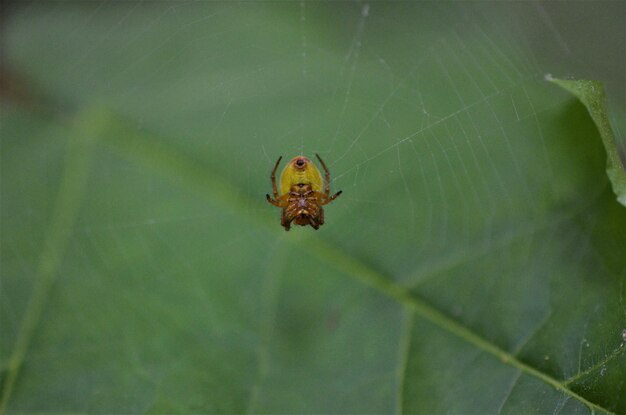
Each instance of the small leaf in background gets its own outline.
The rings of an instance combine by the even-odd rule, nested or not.
[[[544,3],[99,2],[10,4],[3,26],[3,88],[0,144],[1,170],[0,413],[100,413],[123,414],[204,413],[626,413],[626,212],[624,208],[624,121],[625,3]],[[319,231],[295,226],[288,234],[280,225],[279,212],[264,200],[276,158],[320,154],[330,167],[333,188],[345,193],[325,209],[327,222]],[[599,83],[564,78],[598,78],[606,83],[606,101]]]

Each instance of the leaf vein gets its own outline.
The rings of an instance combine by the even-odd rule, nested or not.
[[[595,364],[583,371],[563,381],[564,386],[568,386],[575,382],[576,382],[598,369],[623,354],[626,349],[624,346],[620,346],[608,355],[601,361]]]
[[[87,118],[76,127],[82,134],[77,133],[69,138],[66,144],[64,167],[51,218],[45,237],[42,250],[40,254],[36,273],[37,277],[26,307],[12,352],[7,365],[7,372],[4,380],[0,398],[0,415],[5,412],[27,352],[37,328],[55,280],[81,204],[81,196],[85,189],[91,167],[94,133],[86,128],[91,120]]]
[[[405,380],[409,354],[410,352],[410,344],[414,320],[414,314],[409,308],[404,308],[405,320],[400,334],[398,352],[398,362],[396,374],[397,387],[396,406],[396,414],[399,415],[404,414],[403,405]]]

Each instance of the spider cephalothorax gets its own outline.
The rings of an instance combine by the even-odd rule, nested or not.
[[[325,180],[323,181],[319,170],[308,158],[301,156],[293,158],[287,165],[280,176],[280,195],[276,184],[275,173],[283,156],[278,159],[271,175],[273,191],[273,198],[266,194],[268,202],[282,209],[281,224],[288,232],[292,222],[302,226],[311,225],[315,230],[324,223],[324,212],[322,206],[328,204],[340,195],[342,191],[330,196],[330,174],[323,160],[316,154],[325,172]],[[321,190],[324,181],[324,191]]]

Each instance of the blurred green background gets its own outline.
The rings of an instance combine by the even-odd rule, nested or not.
[[[605,83],[609,109],[590,108],[608,119],[615,136],[601,128],[610,150],[626,158],[626,2],[280,2],[136,1],[5,2],[2,9],[1,172],[0,412],[20,414],[305,413],[626,413],[626,213],[605,173],[607,153],[587,107],[545,77],[596,79]],[[280,212],[264,200],[275,159],[318,153],[330,165],[332,190],[345,193],[326,208],[326,223],[319,231],[298,227],[287,233],[280,227]]]

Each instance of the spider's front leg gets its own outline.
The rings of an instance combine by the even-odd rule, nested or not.
[[[316,152],[316,156],[321,164],[325,173],[325,185],[324,192],[320,194],[318,198],[320,205],[324,205],[330,203],[340,195],[343,191],[339,191],[330,197],[330,173],[325,163]]]
[[[275,174],[279,165],[280,161],[282,160],[282,156],[280,156],[277,161],[273,170],[272,169],[271,178],[273,194],[273,201],[270,197],[269,194],[265,194],[268,201],[269,202],[276,206],[280,206],[277,204],[279,200],[279,196],[277,187]]]
[[[325,197],[328,197],[330,192],[330,173],[326,165],[319,155],[319,154],[315,153],[316,156],[323,168],[325,173],[325,188],[324,193]]]

